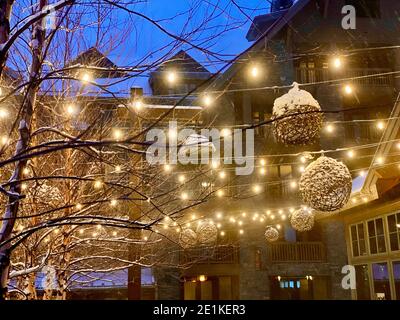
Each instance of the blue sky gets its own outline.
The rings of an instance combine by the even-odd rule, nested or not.
[[[191,31],[198,27],[206,16],[212,20],[205,24],[206,30],[195,33],[195,37],[191,41],[204,47],[203,39],[209,39],[206,43],[210,51],[223,55],[224,58],[229,59],[246,49],[250,44],[245,37],[251,24],[250,18],[269,12],[269,2],[265,0],[235,0],[237,4],[242,7],[243,12],[234,5],[231,0],[211,0],[207,1],[189,0],[150,0],[137,5],[131,8],[158,21],[162,27],[175,34],[179,34],[183,30]],[[139,17],[134,17],[134,27],[130,33],[127,44],[114,51],[109,57],[119,66],[130,65],[145,57],[151,52],[156,51],[150,56],[145,61],[151,62],[155,60],[161,55],[168,52],[173,46],[158,50],[172,40],[166,35],[149,22]],[[176,52],[182,49],[186,50],[197,60],[202,63],[211,71],[216,71],[221,65],[215,58],[185,44],[172,50]],[[199,4],[193,12],[193,17],[188,11],[195,4]],[[123,13],[119,13],[119,20],[128,19]],[[145,81],[138,79],[138,83]]]

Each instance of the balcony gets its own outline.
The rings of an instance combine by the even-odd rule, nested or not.
[[[298,242],[294,243],[282,242],[277,242],[275,243],[271,243],[268,250],[269,260],[274,263],[287,262],[307,263],[312,262],[326,262],[326,251],[324,246],[322,242]]]
[[[193,249],[184,250],[180,252],[180,264],[237,264],[239,261],[239,251],[237,246],[227,245],[226,246],[210,247],[201,247]]]
[[[386,73],[393,71],[388,68],[350,68],[337,73],[330,72],[329,68],[296,68],[295,71],[296,81],[300,83],[310,83],[326,81],[338,79],[343,79],[358,78],[351,81],[352,84],[360,86],[364,86],[387,87],[393,86],[394,82],[393,75],[388,75]],[[377,74],[386,74],[386,75],[376,76],[370,76]]]

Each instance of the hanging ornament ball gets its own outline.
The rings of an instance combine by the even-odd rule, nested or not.
[[[278,240],[279,238],[279,233],[277,229],[273,227],[267,227],[266,231],[265,232],[265,237],[268,242],[273,242]]]
[[[201,221],[196,230],[198,243],[202,245],[209,245],[214,243],[217,241],[218,231],[218,230],[215,224],[210,220]]]
[[[289,145],[302,145],[311,143],[318,137],[322,126],[323,117],[320,112],[321,108],[317,100],[316,101],[309,92],[299,89],[299,85],[295,82],[292,89],[286,94],[275,100],[273,108],[272,120],[276,120],[273,123],[273,130],[277,141]]]
[[[352,177],[348,169],[345,164],[329,157],[322,156],[307,166],[300,179],[299,190],[304,203],[313,209],[326,212],[334,211],[340,209],[348,202],[352,188]]]
[[[314,213],[312,209],[306,208],[302,208],[293,212],[290,219],[291,225],[296,231],[303,232],[309,231],[313,228],[314,224]]]
[[[197,236],[196,232],[191,229],[184,229],[180,234],[179,240],[179,244],[185,249],[190,248],[196,246],[197,242]]]

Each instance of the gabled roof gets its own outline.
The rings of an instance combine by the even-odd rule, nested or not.
[[[245,59],[247,54],[252,51],[255,51],[264,47],[268,41],[272,40],[283,28],[287,26],[290,22],[311,0],[298,0],[288,10],[285,10],[283,14],[272,22],[266,29],[257,39],[258,40],[264,39],[261,41],[257,41],[249,48],[243,53],[237,57],[236,61],[241,61],[239,60]],[[233,62],[231,66],[220,76],[212,86],[212,90],[216,90],[223,85],[236,74],[237,63]]]
[[[202,65],[198,62],[185,51],[181,50],[175,55],[152,72],[152,74],[162,72],[168,69],[173,67],[177,69],[181,73],[190,74],[197,73],[201,73],[205,74],[210,75],[210,72]]]
[[[285,10],[284,10],[273,12],[255,17],[251,26],[245,38],[249,41],[253,41],[255,40],[271,27],[274,22],[285,14],[289,10],[287,9]]]
[[[117,78],[124,77],[126,72],[118,71],[118,66],[116,65],[108,58],[96,48],[93,47],[80,54],[72,61],[68,63],[66,67],[71,66],[78,64],[108,69],[104,71],[97,70],[95,78]]]

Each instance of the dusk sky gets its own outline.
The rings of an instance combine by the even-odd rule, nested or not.
[[[207,30],[195,33],[195,38],[190,41],[198,43],[207,38],[213,38],[211,42],[206,42],[210,45],[209,50],[220,54],[224,54],[226,59],[230,59],[247,48],[250,44],[245,37],[251,23],[249,17],[253,18],[258,15],[269,12],[269,2],[265,0],[239,0],[235,2],[243,8],[244,14],[229,0],[222,0],[206,2],[202,1],[200,6],[195,8],[194,15],[187,24],[189,15],[188,11],[193,4],[197,4],[197,0],[178,0],[172,1],[156,0],[134,6],[136,10],[156,20],[169,31],[179,35],[187,22],[185,31],[191,30],[199,25],[199,21],[205,17],[211,17],[211,21],[206,24]],[[169,50],[159,51],[160,48],[172,40],[149,22],[137,17],[135,21],[135,28],[130,35],[129,48],[129,56],[123,48],[121,52],[113,52],[110,58],[120,65],[130,65],[144,57],[151,51],[158,51],[147,58],[149,62],[156,60],[160,53],[164,53]],[[181,49],[187,50],[192,56],[211,71],[215,71],[223,65],[204,53],[192,48],[188,44],[176,48],[172,51],[177,52]],[[134,81],[143,86],[148,79],[138,79]],[[225,27],[229,29],[221,34]]]

